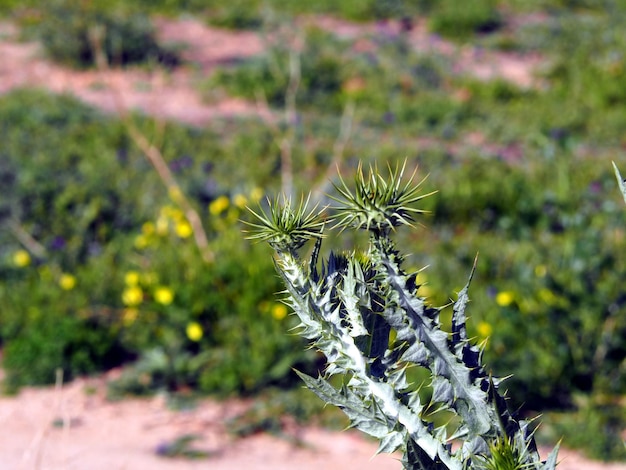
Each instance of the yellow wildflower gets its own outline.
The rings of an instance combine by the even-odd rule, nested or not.
[[[204,332],[202,327],[199,323],[195,322],[191,322],[187,324],[186,330],[186,334],[188,338],[192,341],[197,342],[201,340],[203,336]]]
[[[29,253],[25,250],[17,250],[13,255],[13,264],[18,267],[25,267],[31,264],[31,258]]]
[[[285,318],[287,316],[288,310],[286,306],[281,303],[277,303],[273,305],[271,312],[272,316],[277,320],[281,320]]]
[[[127,286],[136,286],[139,282],[139,273],[135,271],[128,271],[125,275],[124,277],[124,281]]]
[[[149,236],[154,234],[155,230],[155,226],[153,222],[148,221],[143,224],[141,228],[142,233],[146,236]]]
[[[138,310],[134,308],[128,308],[123,310],[122,317],[122,321],[123,325],[127,327],[133,324],[136,320],[138,316]]]
[[[156,225],[156,232],[159,236],[163,236],[167,235],[169,228],[169,224],[168,219],[165,215],[161,215],[157,218]]]
[[[264,193],[262,189],[258,187],[255,187],[250,193],[250,200],[254,202],[256,202],[260,201],[263,196]]]
[[[177,235],[181,238],[187,238],[192,235],[193,231],[193,230],[189,222],[185,220],[180,220],[182,221],[178,221],[175,225],[175,231]]]
[[[60,276],[59,281],[59,285],[62,289],[67,291],[72,290],[75,286],[77,281],[75,277],[70,274],[64,273]]]
[[[209,205],[209,212],[215,216],[219,215],[225,211],[229,206],[230,202],[227,196],[222,195],[212,201]]]
[[[139,249],[140,250],[145,249],[149,244],[148,238],[144,235],[140,234],[135,237],[134,244],[135,248]]]
[[[175,220],[179,218],[183,215],[180,209],[174,206],[168,205],[164,205],[166,206],[161,207],[159,217],[163,217],[163,218]]]
[[[545,265],[541,264],[536,266],[534,271],[536,276],[539,277],[545,277],[547,273],[547,269]]]
[[[558,304],[557,303],[557,297],[550,289],[546,288],[541,288],[538,292],[538,296],[541,301],[546,304],[550,306]]]
[[[170,186],[168,189],[168,194],[171,200],[176,203],[180,203],[183,199],[183,194],[180,189],[176,186]]]
[[[490,337],[493,331],[493,330],[492,326],[488,323],[484,321],[478,322],[477,329],[478,334],[482,339]]]
[[[514,295],[514,293],[510,291],[500,291],[496,296],[496,302],[499,306],[504,307],[510,306],[514,301],[515,300]]]
[[[157,303],[164,305],[170,305],[174,299],[174,295],[173,290],[168,287],[164,286],[160,286],[155,289],[154,294],[154,298]]]
[[[122,297],[122,302],[126,305],[130,307],[136,306],[140,304],[143,300],[143,293],[142,289],[138,286],[130,286],[123,290]]]
[[[233,197],[233,203],[236,207],[240,209],[244,209],[247,205],[248,201],[245,195],[241,194],[238,194]]]

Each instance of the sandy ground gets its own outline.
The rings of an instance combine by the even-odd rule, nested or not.
[[[114,470],[149,469],[153,470],[200,469],[223,470],[239,469],[254,470],[312,469],[345,470],[351,468],[366,470],[401,470],[398,456],[384,454],[375,456],[376,444],[355,431],[337,432],[288,424],[282,437],[261,433],[244,438],[236,438],[228,433],[226,422],[249,406],[250,402],[202,400],[186,411],[174,411],[168,408],[163,397],[128,399],[113,402],[106,400],[104,378],[77,380],[61,388],[24,388],[17,397],[0,397],[0,426],[4,431],[0,440],[0,470]],[[574,452],[564,449],[560,454],[559,470],[626,470],[626,464],[604,464],[587,460]],[[198,459],[172,458],[158,455],[183,435],[194,435],[193,449],[205,452],[208,456]],[[549,450],[541,449],[544,457]]]
[[[215,118],[248,115],[257,115],[267,119],[273,114],[265,106],[226,96],[216,96],[209,100],[203,98],[197,90],[198,81],[205,79],[218,67],[262,53],[268,46],[268,37],[254,32],[235,32],[209,27],[194,19],[166,20],[157,18],[156,22],[161,41],[182,45],[186,65],[171,71],[158,70],[149,72],[140,68],[112,69],[103,73],[94,70],[76,71],[61,67],[45,59],[38,43],[20,42],[17,28],[9,23],[0,23],[0,95],[18,87],[43,87],[53,91],[71,93],[87,103],[109,112],[119,113],[129,110],[137,110],[159,118],[176,120],[193,125],[203,125]],[[485,80],[500,77],[525,87],[535,85],[534,71],[542,62],[541,57],[503,52],[492,52],[468,45],[460,47],[428,33],[425,25],[418,22],[407,35],[408,42],[417,50],[426,53],[430,51],[447,55],[454,59],[456,73],[466,73]],[[396,22],[373,25],[352,23],[327,17],[311,17],[301,19],[302,25],[313,24],[344,38],[355,41],[355,48],[374,48],[371,38],[375,36],[398,36],[401,26]]]

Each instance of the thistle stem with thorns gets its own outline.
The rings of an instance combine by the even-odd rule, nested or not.
[[[286,197],[269,203],[268,212],[252,211],[258,220],[253,224],[250,238],[269,242],[274,249],[277,269],[286,286],[287,302],[300,320],[299,332],[327,357],[327,367],[323,377],[312,377],[299,373],[306,385],[325,402],[340,407],[350,419],[352,426],[380,440],[379,452],[402,451],[404,469],[453,470],[479,469],[518,470],[524,469],[551,470],[555,469],[558,445],[545,462],[541,462],[528,421],[517,419],[509,410],[499,388],[500,381],[486,373],[482,363],[481,350],[470,342],[466,329],[469,280],[453,305],[451,332],[443,331],[439,318],[441,309],[432,307],[418,294],[417,273],[404,272],[402,257],[390,235],[401,226],[414,227],[416,216],[424,212],[413,205],[430,194],[421,194],[421,183],[414,184],[415,173],[404,182],[405,165],[389,170],[389,178],[383,178],[374,167],[366,173],[359,164],[352,190],[341,177],[334,199],[340,203],[331,219],[338,230],[366,230],[370,235],[369,247],[364,253],[337,254],[331,252],[326,260],[318,261],[326,222],[323,210],[307,208],[308,198],[295,205]],[[427,402],[406,375],[411,367],[425,368],[430,374],[431,398]],[[432,410],[444,411],[457,417],[447,425],[435,426]],[[308,263],[302,260],[298,252],[309,239],[315,241]],[[343,376],[343,385],[337,390],[327,379],[334,375]]]

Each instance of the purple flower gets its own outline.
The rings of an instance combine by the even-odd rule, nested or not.
[[[50,244],[50,249],[53,250],[62,250],[66,245],[66,241],[63,237],[59,236],[56,236],[52,241]]]

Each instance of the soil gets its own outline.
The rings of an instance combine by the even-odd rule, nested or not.
[[[155,22],[161,40],[182,46],[185,65],[172,71],[160,70],[149,71],[140,68],[110,69],[104,71],[67,69],[45,59],[38,43],[19,41],[19,30],[11,23],[0,23],[0,95],[18,87],[41,87],[60,93],[70,93],[82,100],[107,112],[119,113],[134,109],[158,118],[176,120],[188,124],[200,126],[216,118],[246,115],[257,115],[267,120],[273,114],[265,106],[235,98],[207,93],[204,98],[198,91],[198,82],[205,79],[219,66],[233,63],[263,53],[269,40],[256,32],[231,31],[208,27],[195,19],[182,19],[176,20],[157,18]],[[503,78],[524,87],[535,86],[534,70],[544,62],[539,56],[502,52],[491,52],[468,45],[460,47],[428,33],[425,24],[417,22],[407,34],[407,40],[415,49],[426,53],[430,51],[444,54],[455,60],[455,72],[471,74],[479,79]],[[315,16],[301,19],[302,26],[312,23],[341,37],[358,41],[359,47],[374,47],[369,40],[373,35],[393,37],[401,34],[401,25],[395,21],[376,24],[358,24],[332,18]]]
[[[205,400],[187,411],[171,411],[162,397],[111,402],[105,398],[105,379],[97,379],[81,379],[59,388],[23,389],[16,397],[0,397],[0,427],[4,430],[0,445],[0,469],[38,469],[91,470],[142,469],[161,470],[210,468],[215,470],[245,468],[249,470],[276,469],[401,469],[397,456],[381,455],[374,457],[377,444],[352,431],[338,433],[314,427],[303,427],[287,422],[283,436],[260,433],[242,439],[228,435],[226,421],[250,404],[241,400],[218,401]],[[138,110],[156,117],[200,126],[218,117],[253,115],[270,120],[272,113],[263,106],[228,97],[217,97],[208,103],[196,90],[197,81],[211,73],[216,66],[261,53],[265,46],[257,33],[225,31],[207,27],[192,19],[175,21],[161,19],[157,21],[162,39],[186,44],[185,57],[189,64],[174,71],[148,71],[139,69],[109,70],[105,72],[68,70],[44,59],[37,44],[19,42],[17,29],[9,23],[0,24],[0,94],[18,87],[44,87],[53,91],[71,93],[87,103],[113,113]],[[533,72],[542,58],[503,53],[488,53],[469,46],[460,48],[428,34],[422,24],[416,24],[409,34],[409,41],[417,48],[447,53],[458,61],[457,69],[483,79],[501,77],[523,86],[534,86]],[[358,25],[328,18],[305,18],[342,36],[360,38],[372,34],[399,34],[399,24]],[[604,464],[586,460],[574,452],[562,450],[559,470],[626,470],[626,464]],[[192,436],[191,448],[207,455],[197,460],[166,457],[175,442],[185,436]],[[369,47],[365,38],[361,46]]]
[[[25,388],[16,397],[0,397],[0,427],[5,430],[0,441],[0,468],[14,470],[102,470],[145,469],[158,470],[195,469],[230,470],[235,469],[260,470],[264,469],[339,470],[354,468],[365,470],[400,470],[399,455],[375,454],[377,444],[354,431],[335,432],[315,427],[299,426],[285,418],[283,435],[278,436],[260,432],[240,439],[228,433],[227,422],[252,404],[251,400],[235,400],[217,401],[208,399],[197,402],[187,410],[177,411],[168,408],[163,396],[148,398],[130,398],[119,401],[108,401],[105,395],[106,377],[77,380],[63,387]],[[559,470],[626,470],[626,464],[607,464],[590,461],[566,449],[561,451]],[[204,455],[195,459],[165,456],[183,436],[194,436],[190,449]],[[541,449],[544,457],[549,450]]]

